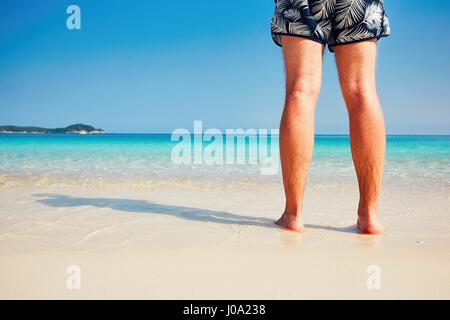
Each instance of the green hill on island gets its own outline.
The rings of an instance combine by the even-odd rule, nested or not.
[[[7,125],[8,126],[0,126],[0,133],[43,133],[48,134],[52,133],[61,134],[101,134],[106,132],[101,129],[97,129],[93,126],[81,124],[75,124],[62,128],[57,128],[53,129],[31,126],[24,127]]]

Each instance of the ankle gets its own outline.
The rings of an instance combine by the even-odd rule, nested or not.
[[[358,207],[358,217],[364,218],[368,218],[377,217],[378,215],[378,207],[375,203],[375,205],[362,204],[360,203]]]
[[[283,213],[286,217],[295,218],[299,219],[301,217],[302,213],[301,208],[295,207],[286,207]]]

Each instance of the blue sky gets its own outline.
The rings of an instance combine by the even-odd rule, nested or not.
[[[170,132],[179,127],[192,128],[194,120],[203,120],[205,128],[278,128],[283,99],[283,70],[281,50],[272,43],[269,26],[274,4],[272,0],[198,0],[194,1],[118,0],[48,0],[32,1],[16,0],[0,2],[0,124],[32,125],[59,127],[78,122],[91,124],[111,132]],[[385,112],[388,134],[450,134],[450,34],[450,1],[439,0],[430,5],[418,0],[385,0],[387,12],[391,21],[392,36],[379,41],[378,85]],[[325,59],[324,80],[316,118],[317,133],[348,133],[347,117],[338,85],[334,56],[327,52]],[[72,3],[81,7],[82,30],[67,30],[66,25],[66,9]]]

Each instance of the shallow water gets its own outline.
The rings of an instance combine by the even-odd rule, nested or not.
[[[259,146],[262,153],[272,157],[276,164],[274,172],[263,174],[262,168],[268,167],[259,160],[256,164],[249,163],[248,153],[244,164],[237,164],[235,158],[232,164],[209,164],[203,163],[175,164],[170,154],[179,141],[171,141],[170,134],[114,134],[92,135],[22,134],[0,134],[0,186],[12,185],[18,182],[46,185],[58,182],[74,185],[96,183],[107,185],[111,182],[146,182],[151,184],[160,181],[177,181],[181,183],[214,182],[241,182],[254,184],[267,183],[281,183],[281,171],[279,167],[278,137],[274,136],[268,143],[267,152],[257,139],[236,140],[236,150],[258,150],[252,148]],[[387,153],[385,173],[385,181],[392,184],[417,185],[441,188],[447,188],[450,184],[450,136],[388,136],[387,141]],[[336,135],[318,135],[316,139],[310,182],[318,184],[331,183],[353,182],[355,178],[348,136]],[[211,142],[202,142],[203,153]],[[227,150],[225,144],[222,150],[225,156]]]

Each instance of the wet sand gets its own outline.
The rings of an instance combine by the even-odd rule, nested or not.
[[[281,230],[273,225],[283,205],[282,185],[199,185],[168,184],[150,188],[108,188],[47,186],[42,188],[17,186],[0,189],[0,298],[65,299],[97,298],[154,299],[343,299],[351,298],[362,299],[450,299],[450,233],[449,200],[447,188],[433,189],[415,186],[402,188],[385,186],[381,206],[386,232],[383,236],[358,235],[354,226],[356,218],[357,190],[353,185],[310,185],[305,198],[304,219],[307,230],[303,235]],[[67,267],[71,265],[80,266],[80,290],[69,290]],[[379,289],[370,288],[368,268],[374,265],[379,271]]]

